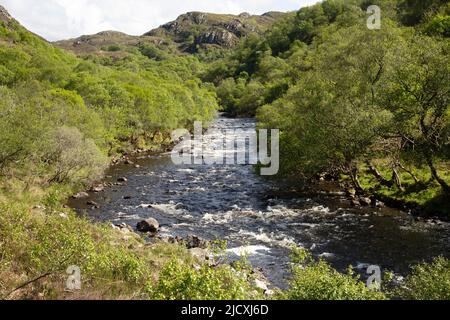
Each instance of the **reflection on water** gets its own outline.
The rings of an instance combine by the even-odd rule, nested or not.
[[[281,182],[276,182],[259,177],[250,165],[194,165],[176,166],[171,162],[170,154],[147,156],[137,160],[141,168],[122,165],[112,168],[109,174],[112,183],[119,177],[127,176],[127,185],[108,188],[102,193],[90,195],[100,205],[99,209],[87,208],[86,200],[71,200],[71,206],[97,220],[102,221],[124,222],[133,226],[142,219],[154,217],[162,224],[162,234],[185,237],[192,234],[211,240],[228,240],[230,254],[237,255],[247,254],[255,267],[261,267],[273,284],[284,287],[289,267],[289,248],[295,244],[309,249],[316,255],[325,258],[337,268],[343,270],[349,265],[361,268],[374,264],[401,274],[407,273],[409,265],[439,255],[450,256],[450,225],[446,223],[434,223],[416,222],[406,214],[393,209],[350,208],[345,197],[337,195],[319,195],[309,198],[294,192],[288,193]],[[224,119],[220,118],[212,129],[254,128],[254,121],[247,119]],[[214,139],[206,134],[205,143],[213,143]]]

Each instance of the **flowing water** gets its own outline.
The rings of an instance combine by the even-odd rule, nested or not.
[[[308,196],[298,192],[285,182],[259,177],[251,165],[174,165],[169,154],[161,154],[135,159],[140,166],[121,165],[112,167],[105,182],[116,182],[118,177],[127,177],[128,182],[122,186],[111,187],[98,194],[92,193],[89,199],[69,201],[69,205],[97,221],[110,221],[114,223],[126,223],[134,227],[141,220],[151,217],[156,218],[162,226],[161,235],[185,237],[193,234],[209,240],[227,240],[231,256],[247,255],[255,267],[260,267],[274,285],[284,287],[289,274],[289,248],[295,244],[311,250],[315,255],[323,257],[341,271],[351,265],[363,272],[368,265],[377,265],[401,275],[407,274],[409,265],[440,255],[450,257],[450,224],[442,222],[418,222],[406,213],[387,208],[351,208],[347,197],[340,193],[319,193]],[[219,118],[212,129],[253,129],[255,124],[252,119],[229,119]],[[205,135],[204,144],[213,144],[214,140],[210,133]],[[100,205],[97,210],[86,205],[87,200],[94,201]]]

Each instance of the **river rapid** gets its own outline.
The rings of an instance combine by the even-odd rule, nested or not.
[[[273,285],[284,288],[289,275],[289,248],[296,245],[309,249],[313,254],[324,258],[339,270],[345,270],[350,264],[363,274],[369,265],[378,265],[384,270],[394,271],[400,277],[408,273],[409,265],[428,260],[440,254],[450,258],[450,223],[417,221],[405,212],[388,208],[353,208],[345,194],[337,192],[315,193],[307,196],[298,191],[292,183],[257,176],[252,165],[174,165],[169,154],[144,155],[134,160],[139,166],[129,165],[118,165],[111,168],[104,182],[116,182],[119,177],[126,177],[128,181],[125,185],[108,187],[101,193],[91,193],[88,199],[70,200],[69,205],[81,214],[85,214],[95,221],[129,224],[134,227],[139,221],[151,217],[157,219],[161,225],[160,235],[185,237],[193,235],[210,240],[227,240],[229,248],[228,252],[233,259],[246,254],[253,266],[261,269]],[[218,130],[229,129],[251,129],[256,126],[253,119],[233,119],[219,118],[211,128]],[[212,135],[207,133],[203,143],[208,144],[214,143]],[[98,204],[98,208],[86,205],[89,200]]]

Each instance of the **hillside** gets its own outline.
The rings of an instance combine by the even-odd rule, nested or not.
[[[145,34],[145,35],[161,37],[170,39],[179,45],[182,51],[194,52],[200,48],[204,48],[210,46],[217,46],[225,48],[232,48],[238,43],[240,39],[252,34],[257,34],[261,35],[274,23],[279,19],[285,15],[279,12],[272,12],[266,13],[260,16],[243,13],[239,15],[226,15],[197,12],[191,12],[182,15],[175,20],[164,25]]]
[[[178,47],[172,40],[164,37],[146,36],[133,36],[115,31],[104,31],[94,35],[86,35],[73,39],[59,41],[55,42],[55,45],[63,49],[74,52],[78,56],[94,54],[100,56],[116,58],[122,58],[139,49],[144,50],[147,48],[147,52],[153,51],[151,58],[159,58],[164,55],[169,54],[180,54]]]
[[[449,101],[450,67],[449,63],[450,33],[450,2],[441,0],[418,1],[408,0],[384,0],[377,2],[383,11],[382,26],[380,30],[367,29],[367,1],[328,1],[304,8],[280,20],[263,36],[257,39],[248,39],[228,56],[212,64],[203,81],[215,82],[220,102],[225,111],[234,116],[257,116],[261,127],[278,128],[283,132],[281,140],[281,161],[285,174],[309,178],[326,173],[345,182],[353,190],[368,197],[377,197],[394,205],[432,215],[450,216],[450,142],[450,118]]]
[[[334,252],[325,251],[323,244],[339,241],[346,247],[341,256],[353,256],[357,262],[379,263],[367,253],[374,243],[386,243],[378,253],[393,257],[385,230],[408,232],[399,248],[409,248],[422,239],[418,232],[438,238],[435,229],[450,230],[438,220],[450,216],[450,107],[450,6],[446,0],[376,0],[383,10],[383,29],[367,29],[367,0],[329,0],[286,14],[273,12],[258,16],[243,14],[238,16],[193,12],[138,37],[110,31],[51,44],[23,27],[0,5],[0,299],[56,299],[251,300],[274,299],[291,300],[450,299],[450,262],[446,251],[441,258],[427,252],[428,241],[417,249],[418,256],[411,261],[399,255],[413,269],[400,280],[391,271],[392,263],[383,268],[383,284],[379,292],[366,286],[356,269],[338,270],[333,267]],[[258,129],[280,129],[280,181],[260,178],[252,165],[247,168],[255,183],[238,185],[235,175],[246,178],[242,164],[230,175],[229,164],[216,170],[170,169],[165,163],[174,141],[172,134],[177,128],[193,129],[196,121],[209,125],[221,109],[234,116],[256,116]],[[277,251],[292,258],[284,289],[268,287],[258,279],[262,271],[253,268],[244,250],[241,261],[228,260],[227,240],[236,245],[235,233],[252,237],[242,245],[273,242]],[[316,193],[317,197],[297,195],[300,188],[319,179],[333,180],[343,188],[336,210],[328,203],[328,193]],[[193,236],[193,246],[187,240],[165,237],[165,230],[187,225],[192,232],[211,231],[211,242]],[[410,205],[407,225],[393,213],[382,216],[380,208],[389,205],[381,196]],[[127,225],[134,220],[118,221],[115,217],[145,219],[160,207],[167,208],[168,221],[145,220],[143,228]],[[125,201],[108,209],[107,223],[93,223],[94,208],[101,208],[100,198],[111,205],[116,199]],[[90,207],[82,217],[66,205],[70,197]],[[81,273],[82,289],[69,286],[76,273],[75,266]],[[193,202],[210,202],[208,210],[192,210]],[[306,243],[295,237],[307,229],[313,232]],[[269,259],[275,263],[266,272],[280,272],[282,261]],[[228,238],[217,232],[222,225],[231,226]],[[354,254],[352,242],[362,249],[362,260]],[[111,164],[120,163],[112,175],[104,179]],[[229,192],[220,206],[213,199],[222,196],[221,190]],[[205,181],[211,182],[213,198],[205,193]],[[424,209],[429,221],[416,215],[415,208]],[[290,176],[299,185],[283,187]],[[136,215],[140,209],[147,211],[145,217]],[[448,232],[438,241],[447,243]],[[252,209],[250,199],[254,196],[256,205]],[[142,181],[142,187],[133,184],[134,180]],[[133,195],[125,191],[127,186],[133,189]],[[358,241],[362,236],[370,246]],[[112,196],[105,193],[110,187]]]
[[[72,51],[78,55],[95,54],[101,56],[107,56],[117,58],[123,57],[137,48],[150,57],[158,59],[164,58],[166,54],[174,54],[193,53],[203,49],[229,49],[237,45],[241,39],[251,34],[261,35],[274,23],[285,15],[279,12],[270,12],[260,16],[254,16],[244,13],[237,16],[195,12],[190,12],[179,17],[175,20],[148,32],[141,36],[131,36],[117,31],[106,31],[93,35],[86,35],[73,39],[59,41],[55,43],[59,47]]]

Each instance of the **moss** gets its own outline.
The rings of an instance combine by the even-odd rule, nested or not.
[[[411,167],[411,172],[419,179],[417,183],[409,173],[403,171],[399,171],[399,176],[404,189],[400,190],[395,184],[389,185],[385,185],[379,182],[374,175],[369,172],[366,165],[360,165],[360,183],[364,190],[371,192],[383,199],[387,200],[392,199],[396,201],[401,202],[410,207],[417,206],[421,207],[424,213],[431,216],[441,216],[446,218],[450,218],[450,204],[447,196],[444,195],[441,187],[437,182],[433,180],[430,172],[428,168]],[[386,180],[391,180],[392,176],[392,172],[388,168],[387,164],[382,160],[376,160],[382,165],[378,165],[377,168]],[[439,175],[450,183],[449,171],[445,169],[447,164],[443,162],[440,164]],[[349,178],[341,177],[345,182]]]

